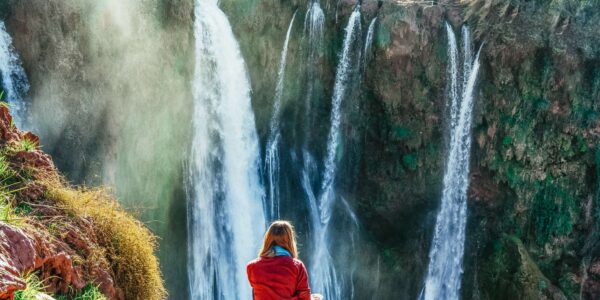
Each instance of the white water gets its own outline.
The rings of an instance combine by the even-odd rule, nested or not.
[[[329,228],[328,228],[334,203],[336,198],[334,185],[337,168],[336,156],[340,139],[341,105],[349,86],[353,64],[351,60],[352,48],[356,42],[361,29],[360,16],[360,6],[357,6],[351,15],[345,33],[342,52],[336,74],[332,103],[330,129],[327,141],[327,152],[324,165],[324,169],[319,199],[313,195],[309,196],[310,217],[314,250],[312,256],[310,272],[311,286],[314,290],[322,293],[326,299],[341,299],[342,291],[339,276],[335,268],[329,249],[330,245]],[[308,181],[308,177],[303,182]]]
[[[195,22],[194,26],[196,61],[193,85],[194,105],[194,117],[193,122],[194,134],[190,160],[188,192],[189,196],[189,260],[190,293],[192,299],[251,299],[251,290],[246,278],[246,263],[256,257],[265,228],[264,205],[264,193],[259,180],[259,149],[250,97],[250,87],[245,64],[227,18],[219,8],[217,0],[195,0]]]
[[[370,56],[369,53],[373,42],[375,26],[376,25],[377,17],[375,17],[370,23],[368,28],[364,49],[364,63],[366,66],[367,60]]]
[[[14,122],[19,128],[23,129],[26,117],[26,105],[22,97],[29,91],[29,84],[24,70],[16,53],[12,44],[12,39],[6,29],[4,22],[0,21],[0,70],[2,82],[2,86],[4,93],[4,98],[9,103]]]
[[[470,37],[468,29],[463,30],[463,40],[469,44],[463,50],[465,62],[463,69],[463,78],[468,78],[461,87],[462,93],[458,92],[458,53],[456,41],[452,27],[447,24],[450,63],[449,68],[450,79],[451,117],[451,128],[450,151],[444,178],[444,186],[441,207],[437,217],[430,255],[429,267],[423,296],[425,300],[450,299],[460,299],[461,278],[463,271],[462,264],[464,252],[465,231],[467,212],[467,191],[469,183],[469,164],[471,144],[471,132],[472,114],[474,98],[473,94],[479,66],[479,52],[473,63],[470,59]]]
[[[307,81],[305,103],[305,118],[307,122],[306,127],[305,140],[305,144],[308,143],[310,132],[310,128],[312,124],[311,114],[312,102],[316,97],[315,83],[320,77],[318,61],[322,53],[325,15],[318,0],[314,0],[309,2],[307,11],[304,22],[304,37],[306,42],[307,56],[307,67],[306,65]]]
[[[274,220],[279,219],[280,214],[279,183],[280,161],[279,163],[279,144],[281,137],[280,127],[281,101],[284,87],[286,63],[287,59],[288,46],[296,14],[295,12],[289,25],[286,35],[279,65],[278,76],[275,93],[272,117],[270,121],[270,133],[267,141],[265,159],[265,169],[267,173],[267,177],[269,190],[268,197],[268,220]]]

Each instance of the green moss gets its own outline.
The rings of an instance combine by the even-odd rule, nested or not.
[[[541,299],[546,298],[557,299],[548,295],[559,295],[561,292],[551,285],[551,281],[546,278],[530,255],[525,246],[520,239],[514,236],[505,236],[494,242],[493,253],[482,269],[482,278],[483,290],[495,292],[488,295],[490,299]]]
[[[391,34],[390,29],[393,24],[389,24],[382,22],[378,28],[378,29],[375,34],[375,45],[381,49],[386,49],[391,43]]]
[[[580,286],[576,279],[576,275],[571,273],[565,273],[560,277],[559,282],[559,286],[561,290],[570,299],[577,299],[579,298],[579,294]]]
[[[531,212],[535,239],[538,245],[542,246],[546,243],[553,237],[568,235],[572,232],[574,223],[573,216],[577,207],[575,200],[570,192],[559,185],[549,176],[542,185],[542,187],[537,193],[534,199]]]
[[[415,171],[417,168],[418,163],[417,158],[415,154],[407,154],[402,157],[402,160],[405,166],[412,171]]]
[[[408,127],[397,126],[399,127],[394,128],[393,131],[394,137],[399,140],[411,138],[412,132]]]

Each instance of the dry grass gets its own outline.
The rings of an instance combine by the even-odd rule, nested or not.
[[[95,233],[101,246],[105,248],[107,257],[114,273],[117,286],[123,289],[126,299],[142,299],[146,300],[165,299],[167,294],[163,284],[158,261],[154,253],[156,246],[156,238],[144,225],[122,209],[111,195],[105,189],[72,189],[61,183],[53,182],[47,183],[49,199],[55,201],[57,205],[71,211],[79,217],[88,217],[93,221]]]

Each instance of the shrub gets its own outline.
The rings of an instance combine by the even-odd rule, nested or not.
[[[97,235],[99,244],[106,249],[106,255],[112,267],[117,285],[123,289],[126,299],[164,299],[166,294],[160,272],[158,261],[154,253],[156,242],[154,235],[142,224],[121,208],[112,196],[104,189],[72,189],[67,187],[62,183],[48,183],[48,198],[54,201],[60,206],[71,211],[76,215],[82,217],[88,217],[93,221],[95,233]]]

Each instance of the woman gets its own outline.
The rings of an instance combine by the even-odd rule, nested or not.
[[[259,257],[247,264],[247,272],[248,278],[253,290],[253,300],[321,300],[321,296],[316,294],[311,296],[309,287],[307,271],[303,263],[297,259],[298,255],[294,230],[292,225],[286,221],[275,221],[270,226],[265,235],[262,247],[259,253]]]

